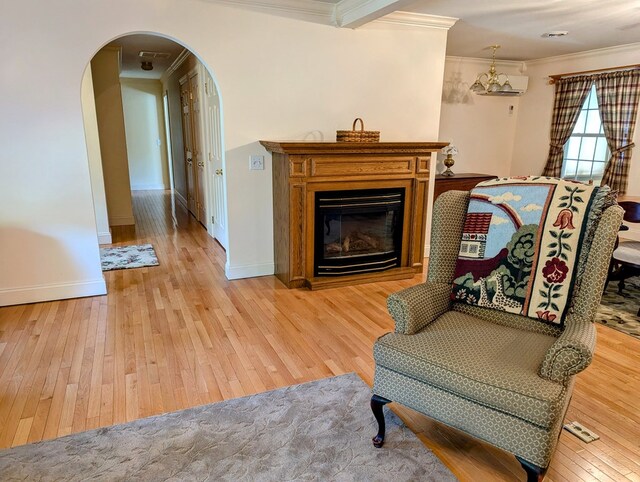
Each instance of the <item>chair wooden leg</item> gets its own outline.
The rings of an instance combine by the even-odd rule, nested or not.
[[[606,280],[603,291],[603,293],[606,292],[610,280],[611,280],[615,265],[615,263],[613,259],[610,262],[610,263]]]
[[[623,292],[625,288],[625,282],[624,278],[621,278],[618,285],[618,293],[619,295],[623,295]]]
[[[373,444],[376,448],[381,448],[384,442],[385,432],[385,423],[383,410],[383,406],[391,401],[387,399],[374,394],[371,399],[371,408],[375,418],[378,423],[378,432],[376,436],[372,438]]]
[[[527,475],[527,482],[542,482],[545,476],[547,469],[539,467],[529,462],[524,460],[519,457],[515,457],[520,463],[522,467],[525,471]]]

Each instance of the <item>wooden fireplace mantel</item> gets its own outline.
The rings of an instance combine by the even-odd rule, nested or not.
[[[385,280],[409,278],[423,271],[423,265],[426,218],[431,156],[449,144],[440,142],[392,142],[370,143],[277,141],[259,141],[273,156],[273,186],[275,274],[288,288],[307,287],[314,289]],[[339,276],[314,277],[314,235],[315,197],[317,192],[379,188],[403,188],[405,193],[405,203],[400,267],[373,273]]]

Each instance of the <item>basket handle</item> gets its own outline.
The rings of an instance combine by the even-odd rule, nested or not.
[[[364,123],[362,119],[360,118],[356,118],[353,123],[352,126],[352,130],[355,131],[356,131],[356,124],[359,120],[360,121],[361,127],[360,131],[363,132],[364,130]]]

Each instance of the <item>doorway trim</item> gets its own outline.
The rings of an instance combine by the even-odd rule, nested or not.
[[[226,173],[226,154],[224,146],[224,112],[223,101],[220,88],[214,72],[196,51],[184,42],[169,35],[153,31],[129,31],[117,35],[106,41],[93,51],[87,61],[85,69],[90,67],[92,60],[101,49],[116,40],[131,35],[150,35],[168,39],[182,46],[185,50],[178,56],[177,61],[191,53],[197,60],[202,73],[206,73],[206,78],[210,77],[218,93],[219,99],[219,114],[221,145],[221,160],[224,172]],[[213,230],[210,222],[214,196],[213,189],[213,182],[211,182],[210,164],[207,160],[205,164],[205,208],[207,212],[207,233],[213,238]],[[227,181],[226,174],[223,178],[223,191],[222,198],[224,202],[223,211],[228,234],[228,212]],[[176,192],[173,177],[173,158],[171,154],[171,146],[169,138],[166,145],[168,153],[168,159],[170,170],[170,180],[172,192]],[[165,118],[169,115],[168,107],[165,103],[166,94],[163,90],[163,106],[165,121],[166,136],[170,137],[170,122]],[[225,246],[227,253],[227,266],[229,257],[229,245]],[[96,199],[93,195],[94,210],[96,205]],[[88,141],[85,132],[85,147]],[[200,88],[204,90],[202,81]],[[96,243],[99,241],[96,235]],[[80,95],[81,103],[83,97]]]

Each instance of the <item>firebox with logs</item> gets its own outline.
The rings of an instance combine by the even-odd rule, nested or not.
[[[400,266],[400,252],[402,244],[402,217],[404,201],[404,189],[371,189],[366,190],[332,191],[317,193],[316,199],[315,234],[316,247],[315,252],[315,276],[334,276],[381,271]]]

